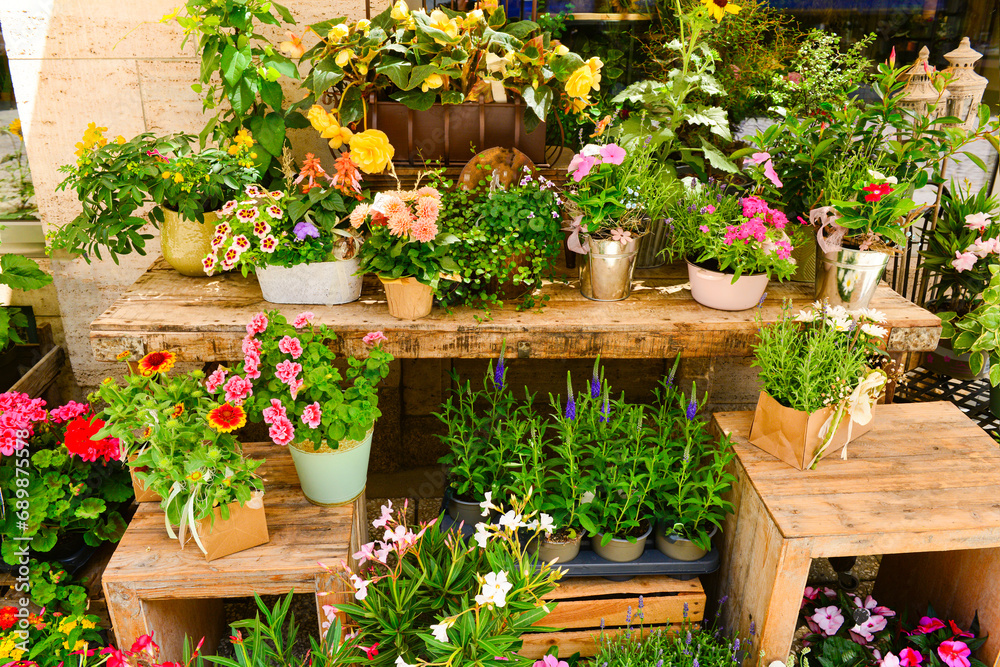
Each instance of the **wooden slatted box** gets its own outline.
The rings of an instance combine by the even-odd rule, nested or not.
[[[638,626],[639,595],[643,597],[643,624],[646,629],[661,629],[677,631],[683,622],[686,604],[687,620],[697,623],[703,619],[706,601],[706,596],[699,578],[682,581],[665,575],[636,577],[624,582],[615,582],[599,577],[586,577],[563,580],[558,588],[547,598],[559,602],[554,611],[536,625],[540,626],[562,628],[559,632],[525,634],[521,655],[532,658],[540,658],[553,646],[559,646],[560,655],[568,656],[578,652],[585,657],[596,655],[603,621],[605,636],[614,636],[626,631],[626,617],[628,606],[632,608],[632,628]]]

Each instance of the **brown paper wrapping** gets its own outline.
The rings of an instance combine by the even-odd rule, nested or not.
[[[811,413],[796,410],[783,406],[765,392],[761,392],[750,431],[749,441],[762,450],[801,470],[808,468],[822,442],[818,434],[823,425],[833,412],[833,408],[828,407]],[[841,451],[849,442],[871,430],[873,421],[863,426],[854,421],[848,440],[849,419],[845,416],[821,459]]]
[[[134,470],[129,469],[136,503],[153,502],[162,502],[161,496],[151,489],[147,489],[144,485],[138,478]]]
[[[198,534],[206,551],[206,560],[210,561],[269,542],[268,530],[262,498],[254,498],[243,507],[237,502],[229,503],[230,519],[222,520],[221,508],[214,508],[214,522],[207,517],[198,521]],[[188,547],[198,548],[191,537]]]
[[[405,277],[400,279],[388,280],[380,278],[385,290],[389,312],[393,316],[399,319],[412,320],[423,318],[430,313],[433,305],[433,290],[430,286],[420,283],[414,277]]]

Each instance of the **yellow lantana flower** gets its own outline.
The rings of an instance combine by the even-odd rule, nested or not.
[[[742,9],[742,7],[728,0],[701,0],[702,3],[708,7],[710,13],[716,21],[721,21],[727,12],[729,13],[736,14]]]
[[[422,92],[427,92],[428,90],[441,88],[444,83],[444,78],[439,74],[434,73],[427,76],[421,84],[421,88]]]
[[[600,86],[601,76],[600,71],[603,66],[603,62],[598,57],[593,57],[571,74],[565,84],[565,88],[568,95],[575,98],[586,98],[592,90],[599,90]]]
[[[9,635],[0,638],[0,659],[9,659],[15,661],[20,661],[23,657],[26,651],[18,647],[13,635]]]
[[[363,132],[354,134],[350,140],[350,158],[364,173],[375,174],[384,171],[391,161],[394,155],[394,149],[384,132],[372,128]]]

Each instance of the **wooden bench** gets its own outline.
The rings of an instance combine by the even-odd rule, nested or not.
[[[169,539],[165,532],[163,514],[157,503],[142,503],[104,572],[102,583],[118,645],[128,647],[137,637],[154,631],[163,661],[181,661],[185,635],[197,642],[202,636],[213,652],[225,630],[222,606],[225,598],[288,593],[292,591],[315,594],[319,621],[326,620],[320,606],[345,601],[343,582],[320,566],[338,567],[343,560],[353,565],[351,557],[368,538],[364,493],[351,505],[325,509],[311,504],[303,497],[288,449],[269,444],[244,445],[247,455],[267,458],[261,470],[265,483],[265,507],[271,542],[208,563],[193,542],[181,550],[176,540]]]
[[[565,629],[555,633],[534,633],[523,635],[522,656],[539,659],[553,646],[558,646],[563,657],[579,652],[582,657],[594,656],[599,648],[599,636],[613,637],[630,630],[636,632],[639,625],[639,597],[643,595],[642,622],[646,632],[660,630],[677,632],[684,622],[697,623],[703,619],[706,603],[706,597],[699,578],[684,581],[661,575],[636,577],[624,582],[616,582],[600,577],[562,579],[558,588],[544,599],[559,601],[555,610],[535,625]],[[626,623],[626,617],[631,607],[631,623]]]
[[[222,362],[242,359],[241,343],[247,322],[256,311],[276,309],[290,317],[306,309],[315,312],[315,322],[330,325],[338,335],[335,352],[363,356],[362,335],[379,329],[389,336],[385,348],[398,358],[487,358],[496,356],[506,340],[508,356],[524,358],[593,358],[599,354],[605,359],[666,359],[682,352],[685,357],[746,357],[752,355],[751,345],[757,337],[756,310],[733,312],[714,310],[697,304],[683,286],[687,281],[686,269],[679,265],[636,271],[632,297],[613,303],[586,300],[580,293],[575,271],[562,270],[566,282],[548,282],[539,291],[550,298],[542,311],[518,312],[514,303],[491,309],[491,319],[479,323],[484,311],[458,306],[451,313],[436,307],[428,317],[413,321],[398,320],[388,314],[384,293],[377,280],[367,276],[360,301],[336,306],[275,305],[264,301],[255,278],[229,273],[207,278],[184,277],[172,269],[159,259],[135,284],[91,325],[91,342],[97,360],[112,361],[124,349],[140,356],[152,351],[169,350],[177,354],[179,361]],[[888,351],[895,355],[935,349],[941,328],[940,319],[882,285],[870,305],[888,315]],[[783,299],[790,298],[797,309],[814,301],[812,283],[771,283],[761,313],[764,323],[778,319]]]
[[[722,612],[727,626],[747,637],[751,621],[758,630],[751,656],[763,649],[763,664],[786,659],[793,637],[812,558],[880,554],[902,554],[884,560],[876,582],[876,600],[889,604],[932,602],[938,615],[952,617],[967,626],[978,610],[983,632],[991,635],[978,657],[989,665],[1000,667],[1000,450],[995,442],[950,402],[878,405],[873,431],[849,444],[847,461],[835,456],[822,460],[815,471],[799,471],[750,444],[747,440],[753,412],[715,413],[713,422],[720,431],[732,434],[736,457],[731,467],[737,479],[731,494],[735,509],[724,525],[725,546],[722,556],[718,594],[729,594],[729,602]]]

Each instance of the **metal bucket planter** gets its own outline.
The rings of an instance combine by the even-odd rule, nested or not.
[[[588,235],[580,235],[589,250],[581,259],[580,273],[581,293],[585,298],[597,301],[619,301],[628,298],[631,292],[631,282],[638,250],[639,239],[633,239],[625,243],[609,239],[596,239]]]
[[[324,443],[317,451],[311,442],[291,443],[289,448],[303,493],[309,502],[321,506],[332,506],[343,505],[354,501],[364,490],[367,479],[367,473],[373,432],[372,428],[361,441],[351,440],[341,441],[336,449],[332,449]]]
[[[358,257],[348,259],[297,265],[290,267],[272,265],[255,269],[264,299],[270,303],[285,304],[337,305],[355,301],[360,297],[363,279],[362,275],[356,275],[360,266]]]
[[[699,303],[710,308],[728,311],[738,311],[750,309],[758,305],[767,287],[769,279],[767,274],[744,274],[733,283],[733,273],[724,273],[700,267],[688,261],[687,264],[692,297]]]
[[[659,219],[652,222],[647,233],[640,238],[639,242],[635,268],[640,269],[656,268],[666,263],[667,259],[663,252],[667,243],[670,227],[665,219]]]
[[[831,306],[839,305],[851,310],[868,307],[871,300],[883,275],[889,258],[889,254],[876,251],[864,251],[846,248],[823,253],[817,263],[816,272],[815,295],[818,300],[827,300]]]
[[[184,276],[202,277],[207,276],[202,261],[212,250],[211,244],[218,218],[215,212],[204,212],[204,223],[184,218],[176,211],[161,206],[164,218],[163,222],[159,225],[162,254],[169,265]]]
[[[595,553],[606,560],[614,562],[630,562],[638,559],[644,552],[647,539],[652,531],[651,523],[644,534],[632,541],[625,539],[612,538],[606,545],[601,545],[603,534],[599,533],[592,541],[592,546]]]

